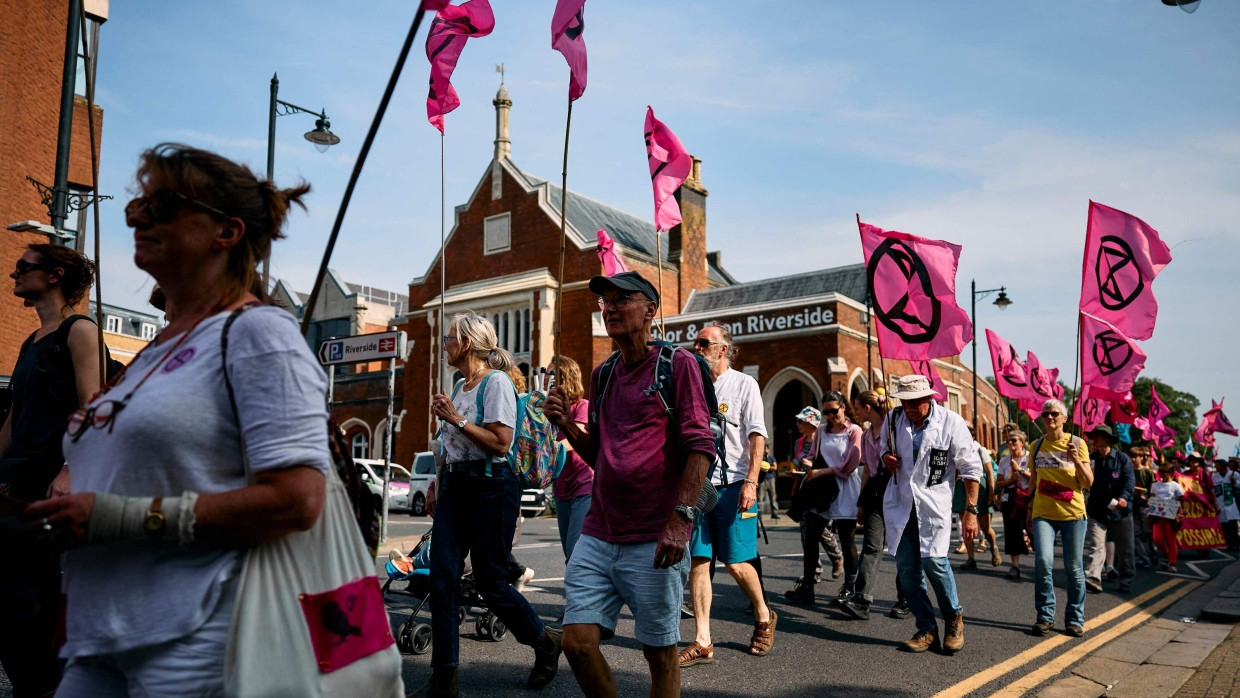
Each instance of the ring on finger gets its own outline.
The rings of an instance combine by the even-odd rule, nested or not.
[[[42,520],[41,530],[45,532],[50,532],[53,530],[49,520],[46,516]]]

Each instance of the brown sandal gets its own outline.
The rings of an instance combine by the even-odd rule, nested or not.
[[[773,646],[774,632],[778,617],[776,613],[773,609],[769,609],[769,621],[765,622],[756,622],[750,644],[749,653],[755,656],[763,656],[769,653]]]
[[[704,647],[694,640],[689,646],[679,652],[678,656],[680,667],[683,668],[699,664],[706,664],[714,662],[714,645],[712,644]]]

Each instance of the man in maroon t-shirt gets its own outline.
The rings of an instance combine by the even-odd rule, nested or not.
[[[660,298],[654,286],[634,271],[610,277],[595,276],[589,289],[597,294],[608,336],[614,340],[621,354],[600,400],[597,369],[592,373],[589,398],[591,409],[587,432],[570,419],[567,401],[558,389],[551,390],[543,409],[547,417],[560,428],[576,450],[595,470],[591,507],[567,569],[563,648],[580,686],[587,696],[616,696],[615,679],[598,646],[613,635],[621,607],[628,604],[635,618],[635,633],[651,670],[651,696],[679,696],[680,668],[677,656],[680,610],[689,567],[685,553],[696,505],[715,448],[697,359],[682,349],[674,352],[672,374],[676,400],[669,417],[654,386],[659,349],[650,346],[652,325]]]

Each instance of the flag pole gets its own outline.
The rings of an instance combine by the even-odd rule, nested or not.
[[[563,290],[564,273],[566,250],[566,216],[567,184],[567,173],[570,131],[573,100],[570,93],[568,101],[562,169],[561,205],[560,210],[561,220],[559,250],[559,269],[557,277],[557,286],[555,308],[555,323],[553,360],[561,357],[561,349]]]
[[[664,315],[664,309],[665,301],[663,293],[663,276],[661,246],[661,232],[656,224],[656,244],[655,255],[657,260],[658,274],[658,292],[660,297],[659,310],[659,329],[660,339],[664,339],[666,334],[665,330]]]
[[[106,360],[107,350],[103,333],[104,326],[101,293],[101,274],[100,253],[101,249],[99,205],[99,171],[94,112],[95,71],[94,60],[87,48],[87,38],[85,13],[79,13],[82,51],[87,63],[85,72],[88,122],[88,131],[90,139],[90,150],[93,193],[92,201],[93,211],[95,282],[96,312],[96,332],[98,343],[98,359],[100,388],[107,384]]]
[[[446,214],[445,153],[445,133],[441,131],[441,216],[440,283],[439,308],[437,325],[438,333],[441,337],[446,335],[445,319],[446,269]],[[444,372],[442,364],[443,358],[442,345],[434,362],[438,367],[436,378],[436,385],[440,394],[446,394],[444,388],[442,379]],[[442,339],[438,338],[432,341],[432,346],[441,345]]]
[[[1074,416],[1075,412],[1075,406],[1079,403],[1081,398],[1078,385],[1083,371],[1082,366],[1083,356],[1081,352],[1081,337],[1083,318],[1078,308],[1078,322],[1076,338],[1076,347],[1075,351],[1076,359],[1074,366],[1074,375],[1072,407],[1068,408],[1069,413],[1069,417]],[[1073,420],[1078,432],[1078,436],[1083,436],[1083,425],[1079,424],[1075,424],[1075,420]]]

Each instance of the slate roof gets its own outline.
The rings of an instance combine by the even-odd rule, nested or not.
[[[587,237],[592,236],[596,230],[603,229],[622,246],[655,259],[656,239],[660,242],[660,257],[666,262],[669,252],[669,235],[657,236],[653,223],[576,192],[570,190],[564,213],[571,225]],[[520,171],[533,187],[546,187],[548,194],[547,200],[554,210],[559,211],[561,204],[562,188],[527,172]],[[735,283],[735,279],[720,267],[708,260],[708,277],[714,284],[727,285]]]
[[[851,265],[793,275],[761,280],[695,292],[682,312],[686,314],[823,295],[834,292],[864,304],[866,295],[866,276],[864,263]]]
[[[151,324],[157,329],[162,327],[164,323],[160,316],[104,303],[102,307],[105,316],[115,316],[121,318],[121,334],[134,337],[141,337],[141,324]],[[95,301],[88,301],[88,316],[93,320],[96,316],[96,305]]]

